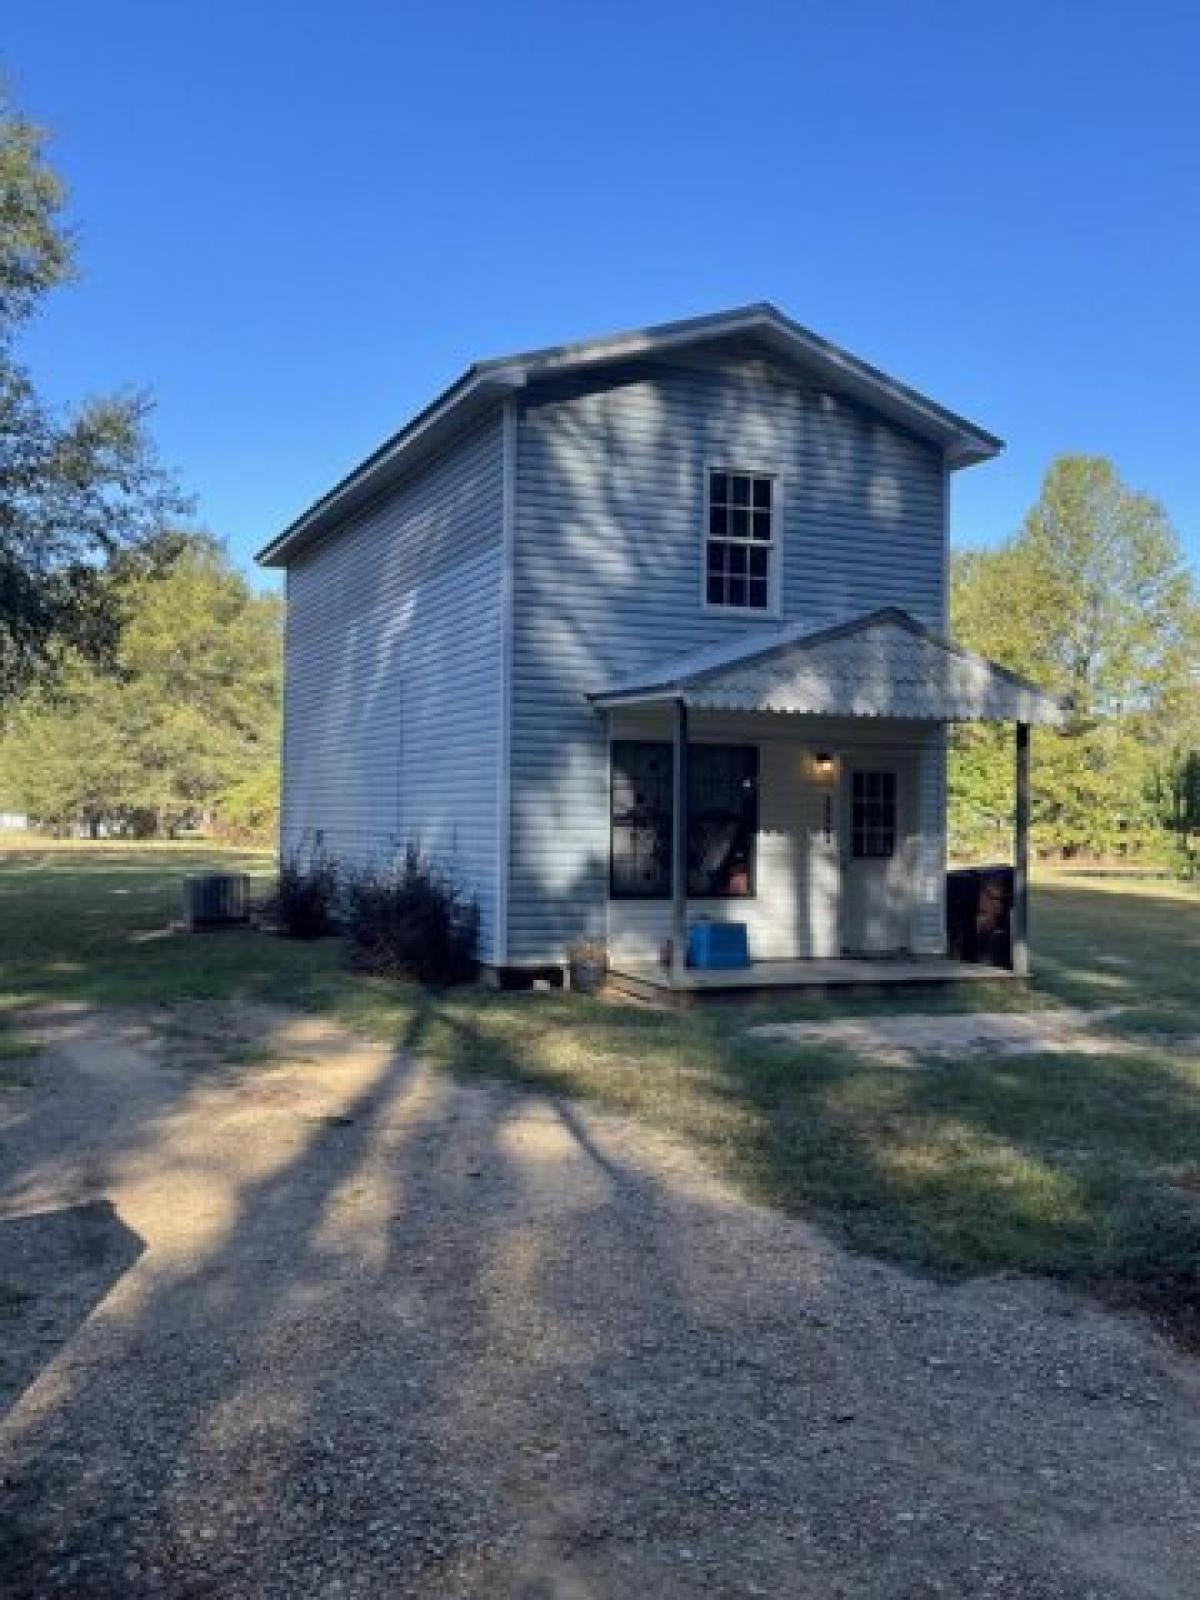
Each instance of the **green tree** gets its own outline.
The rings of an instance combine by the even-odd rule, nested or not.
[[[1155,774],[1153,796],[1162,825],[1175,840],[1187,874],[1194,876],[1200,869],[1200,748],[1173,750]]]
[[[137,395],[96,399],[64,417],[42,402],[28,373],[14,358],[17,332],[51,290],[65,282],[75,270],[72,242],[62,222],[64,187],[45,159],[45,136],[16,109],[0,84],[0,712],[21,691],[56,667],[67,648],[101,662],[113,658],[119,619],[108,578],[111,564],[163,556],[162,532],[167,520],[181,509],[179,498],[158,464],[146,433],[147,400]]]
[[[1194,671],[1200,656],[1200,611],[1194,582],[1163,508],[1156,500],[1125,485],[1110,461],[1088,456],[1061,456],[1050,465],[1039,498],[1016,537],[997,549],[958,556],[952,573],[953,630],[964,643],[1070,699],[1072,712],[1062,733],[1040,732],[1035,740],[1035,830],[1044,849],[1100,851],[1152,844],[1161,827],[1153,799],[1154,768],[1196,695]],[[995,849],[1011,815],[1010,742],[1005,731],[973,727],[956,733],[952,766],[952,835],[956,846],[972,851]]]
[[[54,826],[115,820],[138,832],[161,832],[215,817],[225,796],[232,795],[237,829],[269,831],[272,821],[269,799],[278,759],[281,676],[281,607],[278,598],[254,593],[215,541],[198,534],[182,539],[165,571],[127,573],[113,583],[113,603],[122,624],[112,670],[101,670],[80,654],[67,661],[52,688],[30,693],[13,711],[1,752],[7,802]],[[249,798],[257,791],[257,812]]]

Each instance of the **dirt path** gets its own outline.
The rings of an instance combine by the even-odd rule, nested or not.
[[[467,1088],[317,1025],[255,1015],[241,1025],[285,1063],[213,1064],[229,1043],[227,1023],[211,1019],[212,1033],[65,1011],[42,1018],[47,1053],[34,1065],[35,1086],[0,1098],[0,1379],[11,1407],[0,1427],[0,1590],[7,1596],[521,1596],[533,1600],[663,1596],[848,1596],[1193,1597],[1200,1564],[1200,1410],[1190,1371],[1136,1328],[1041,1286],[1001,1281],[948,1289],[840,1252],[809,1227],[742,1203],[681,1152],[623,1121],[500,1088]]]
[[[838,1018],[819,1021],[771,1023],[749,1027],[748,1033],[760,1039],[796,1045],[829,1045],[850,1050],[874,1062],[901,1066],[914,1064],[924,1057],[962,1058],[978,1051],[994,1057],[1034,1054],[1127,1055],[1130,1041],[1107,1031],[1108,1025],[1125,1014],[1125,1006],[1085,1009],[1061,1007],[1029,1012],[941,1014],[912,1013],[866,1018]],[[1177,1047],[1184,1050],[1200,1047],[1190,1040],[1180,1040]]]

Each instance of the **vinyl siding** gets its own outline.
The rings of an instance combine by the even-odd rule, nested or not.
[[[705,467],[710,464],[776,472],[781,483],[782,618],[824,620],[891,604],[936,625],[943,612],[943,466],[938,452],[858,408],[818,392],[754,358],[708,359],[615,374],[608,387],[562,386],[521,409],[517,441],[512,668],[512,765],[509,951],[512,960],[557,959],[572,938],[606,931],[608,869],[608,764],[606,724],[585,704],[586,691],[640,666],[756,627],[757,618],[706,612],[701,593]]]
[[[309,851],[317,841],[348,865],[362,866],[388,859],[412,840],[479,896],[482,957],[489,960],[494,949],[498,859],[497,818],[502,700],[502,446],[498,415],[322,543],[288,570],[282,850]]]
[[[919,748],[918,775],[918,849],[913,938],[913,950],[920,954],[944,954],[946,946],[945,901],[947,790],[947,741],[945,729],[939,726],[928,731]]]

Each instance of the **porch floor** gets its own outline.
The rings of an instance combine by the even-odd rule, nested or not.
[[[644,999],[682,1003],[711,998],[745,996],[764,991],[870,989],[986,981],[1012,981],[1015,975],[1007,969],[938,957],[883,957],[755,961],[745,968],[722,970],[687,968],[674,983],[670,970],[655,962],[614,961],[608,972],[608,986],[613,992]]]

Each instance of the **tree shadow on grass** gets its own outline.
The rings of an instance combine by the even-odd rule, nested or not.
[[[28,1600],[51,1593],[320,1593],[341,1581],[350,1593],[478,1594],[694,1594],[697,1569],[679,1570],[678,1546],[702,1551],[731,1593],[761,1551],[778,1549],[764,1586],[795,1565],[796,1483],[818,1497],[809,1560],[848,1560],[845,1529],[860,1537],[856,1475],[817,1468],[812,1425],[832,1381],[843,1396],[853,1381],[826,1340],[811,1371],[807,1333],[836,1305],[869,1323],[883,1372],[925,1368],[919,1325],[889,1318],[886,1300],[802,1229],[780,1236],[773,1219],[679,1189],[564,1093],[581,1088],[691,1139],[712,1164],[808,1214],[831,1219],[857,1182],[861,1216],[916,1205],[861,1125],[864,1075],[843,1059],[749,1053],[726,1019],[653,1017],[552,996],[494,1002],[449,993],[415,1001],[402,1038],[353,1073],[334,1056],[289,1078],[180,1084],[150,1118],[121,1134],[127,1164],[152,1176],[150,1248],[72,1339],[65,1359],[7,1419],[4,1563],[6,1593]],[[933,1482],[949,1504],[972,1467],[956,1400],[931,1418],[924,1390],[898,1383],[886,1403],[902,1441],[935,1436],[939,1459],[900,1457],[885,1486],[887,1524]],[[474,1094],[416,1065],[424,1057],[465,1076],[493,1075],[511,1086]],[[922,1071],[876,1078],[904,1089],[894,1114],[922,1106]],[[731,1534],[725,1498],[735,1482],[754,1518]],[[928,1314],[938,1329],[954,1309],[939,1302]]]
[[[1045,1275],[1153,1309],[1185,1343],[1200,1340],[1200,1065],[1134,1035],[1122,1054],[986,1057],[888,1067],[841,1048],[766,1044],[745,1033],[754,1016],[723,1011],[674,1016],[610,1009],[605,1016],[568,998],[546,997],[526,1005],[467,1010],[448,999],[430,1018],[440,1063],[469,1075],[496,1076],[560,1097],[581,1097],[638,1116],[683,1139],[758,1200],[819,1222],[850,1247],[950,1278],[1007,1272]]]
[[[302,1073],[295,1102],[279,1086],[186,1084],[122,1136],[106,1160],[110,1171],[161,1172],[163,1204],[177,1215],[157,1218],[147,1256],[71,1339],[68,1359],[9,1418],[0,1552],[6,1595],[107,1595],[166,1580],[168,1592],[320,1592],[337,1577],[355,1592],[440,1594],[453,1574],[491,1556],[503,1505],[528,1521],[525,1541],[501,1562],[508,1579],[537,1583],[586,1536],[598,1513],[577,1415],[594,1360],[622,1362],[621,1349],[596,1357],[580,1284],[611,1270],[613,1299],[623,1295],[630,1330],[650,1321],[651,1309],[603,1258],[580,1261],[559,1234],[557,1168],[579,1158],[596,1177],[580,1186],[562,1225],[594,1213],[599,1226],[623,1227],[614,1199],[637,1181],[581,1139],[582,1128],[555,1112],[529,1134],[530,1099],[518,1093],[463,1097],[447,1077],[416,1069],[441,1005],[434,997],[414,1009],[402,1040],[344,1087],[328,1054],[321,1068],[329,1108],[310,1112]],[[657,1257],[655,1313],[673,1302],[673,1234],[647,1180],[637,1209],[641,1253]],[[256,1140],[237,1133],[251,1097],[270,1111]],[[606,1502],[612,1515],[629,1474],[615,1471]],[[512,1276],[525,1274],[525,1294],[513,1297]],[[636,1442],[622,1438],[613,1447],[634,1456]]]
[[[1131,1045],[1128,1056],[1040,1055],[925,1063],[907,1068],[881,1068],[848,1053],[779,1051],[773,1063],[746,1045],[721,1053],[716,1093],[751,1112],[753,1132],[733,1163],[756,1194],[791,1211],[817,1216],[850,1246],[954,1278],[1005,1272],[1046,1275],[1152,1311],[1182,1343],[1200,1348],[1200,1204],[1193,1184],[1200,1173],[1200,1071],[1164,1050]]]
[[[1083,1004],[1119,1003],[1130,1008],[1126,1026],[1141,1031],[1200,1035],[1200,895],[1116,892],[1043,883],[1036,887],[1034,899],[1035,970],[1038,988],[1060,1000]]]

